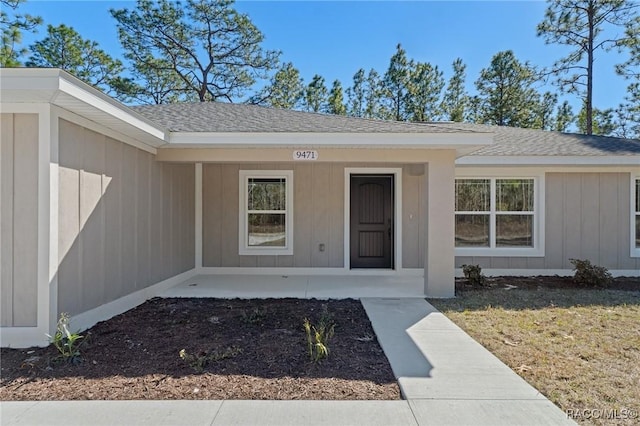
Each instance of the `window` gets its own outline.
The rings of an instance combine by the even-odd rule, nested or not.
[[[633,185],[632,190],[634,195],[632,198],[632,223],[636,222],[635,223],[635,239],[632,235],[632,256],[640,256],[640,177],[638,177],[633,180]],[[634,228],[632,225],[632,233]]]
[[[293,171],[252,171],[240,170],[240,196],[239,253],[257,255],[288,255],[293,254],[292,239],[293,229],[292,225]]]
[[[537,255],[532,250],[540,249],[536,236],[537,231],[536,194],[536,180],[531,178],[462,178],[455,180],[455,243],[458,255],[495,255],[504,249],[504,255],[513,255],[519,248],[523,255]],[[482,253],[478,249],[484,249],[487,253]]]

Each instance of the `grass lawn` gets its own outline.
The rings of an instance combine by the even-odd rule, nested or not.
[[[591,424],[640,424],[640,299],[640,291],[631,291],[541,287],[537,289],[514,289],[496,288],[463,291],[455,300],[428,300],[436,307],[563,410],[577,412],[576,421]]]

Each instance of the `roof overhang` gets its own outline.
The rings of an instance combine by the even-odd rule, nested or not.
[[[270,148],[279,149],[287,148],[294,149],[342,148],[349,149],[357,148],[368,149],[423,149],[456,150],[456,157],[461,157],[493,143],[493,133],[356,133],[352,132],[336,133],[312,133],[308,132],[300,133],[291,132],[265,133],[226,133],[172,132],[169,137],[168,143],[161,148],[173,149],[178,148],[201,149],[211,148],[222,149]]]
[[[456,166],[485,166],[489,167],[494,166],[564,166],[568,167],[577,166],[640,166],[640,157],[636,155],[602,155],[580,156],[489,156],[471,155],[456,160]]]
[[[157,148],[165,143],[168,132],[163,128],[143,117],[124,105],[62,70],[56,69],[26,68],[5,68],[0,70],[0,99],[2,104],[46,103],[55,105],[108,128],[118,133],[138,140],[152,147]]]

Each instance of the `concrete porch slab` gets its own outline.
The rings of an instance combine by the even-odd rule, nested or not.
[[[417,276],[389,275],[385,276],[341,275],[312,276],[306,275],[234,275],[230,274],[220,275],[197,275],[158,295],[162,297],[204,297],[227,298],[282,298],[286,297],[328,299],[375,297],[398,297],[407,298],[424,297],[424,278]]]

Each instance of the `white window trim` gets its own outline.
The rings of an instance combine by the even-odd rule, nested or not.
[[[490,247],[455,247],[455,256],[473,257],[476,256],[480,257],[484,256],[519,257],[544,257],[545,253],[545,186],[544,173],[540,174],[523,174],[497,173],[494,171],[490,174],[480,173],[469,170],[468,172],[462,173],[456,173],[455,179],[489,179],[491,187],[491,199],[490,214],[491,220]],[[495,185],[496,179],[533,179],[534,184],[533,231],[534,247],[495,247],[495,217],[499,214],[517,213],[518,214],[530,214],[527,212],[503,212],[497,213],[495,210]]]
[[[293,199],[293,170],[239,170],[239,255],[293,255],[293,208],[294,204]],[[247,241],[248,231],[247,210],[248,194],[247,187],[249,178],[273,178],[275,177],[284,178],[286,181],[286,208],[285,213],[286,217],[285,221],[286,233],[285,247],[253,247],[249,246]]]
[[[640,247],[636,247],[635,239],[636,227],[636,218],[640,213],[636,211],[636,182],[640,182],[640,173],[632,173],[630,181],[630,257],[635,258],[640,257]]]

